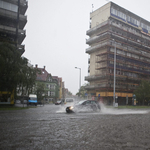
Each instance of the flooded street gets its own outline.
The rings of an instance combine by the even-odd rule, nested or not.
[[[59,105],[46,105],[44,106],[38,106],[37,108],[33,108],[22,110],[0,111],[0,150],[34,150],[98,150],[150,150],[150,124],[150,111],[146,110],[128,110],[122,109],[120,110],[116,109],[112,109],[103,107],[101,112],[93,112],[95,113],[87,112],[67,114],[64,107]]]

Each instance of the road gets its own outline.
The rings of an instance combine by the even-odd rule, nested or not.
[[[76,113],[70,114],[66,114],[64,107],[57,105],[47,105],[43,106],[39,106],[36,108],[25,109],[23,110],[0,111],[0,150],[60,150],[150,150],[150,111],[148,110],[120,110],[107,108],[103,107],[102,111],[94,113],[88,112]]]

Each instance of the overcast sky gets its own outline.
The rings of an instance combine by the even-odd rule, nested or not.
[[[65,88],[69,88],[67,89],[74,94],[78,93],[79,85],[79,69],[75,69],[75,67],[81,68],[81,85],[87,82],[84,80],[85,76],[88,76],[88,54],[85,53],[85,49],[89,46],[85,44],[88,37],[85,32],[89,29],[89,17],[92,10],[92,3],[94,7],[93,10],[95,10],[109,2],[109,0],[28,0],[28,9],[26,13],[28,22],[25,27],[26,33],[26,37],[23,43],[25,46],[25,51],[24,56],[29,59],[32,65],[38,64],[38,67],[43,68],[43,66],[46,66],[46,70],[54,76],[62,77],[62,78],[65,83]],[[126,9],[149,21],[150,21],[150,0],[113,0],[113,2]]]

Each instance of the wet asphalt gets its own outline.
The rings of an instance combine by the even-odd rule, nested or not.
[[[65,107],[63,106],[51,104],[51,105],[38,106],[35,108],[31,108],[22,110],[0,111],[0,150],[150,150],[150,110],[125,110],[111,109],[103,107],[102,108],[101,112],[80,112],[69,114],[65,113]]]

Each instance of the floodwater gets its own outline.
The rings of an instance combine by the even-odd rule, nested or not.
[[[149,109],[145,110],[113,109],[107,108],[101,104],[102,110],[99,112],[86,112],[67,114],[65,111],[65,106],[55,105],[46,105],[44,106],[39,106],[36,108],[32,108],[23,110],[5,111],[0,111],[0,150],[24,150],[28,149],[35,150],[150,150],[150,125],[149,127],[150,119],[150,113]]]
[[[106,106],[102,103],[100,104],[101,108],[101,111],[96,113],[97,114],[102,115],[106,114],[115,115],[132,114],[145,114],[150,112],[150,110],[144,110],[146,109],[142,110],[140,110],[134,109],[136,110],[132,109],[124,109],[110,108],[104,107]],[[55,112],[58,113],[66,113],[65,108],[66,108],[65,104],[64,106],[59,107],[57,111]],[[91,110],[85,109],[86,110],[81,111],[83,110],[79,111],[76,111],[82,113],[82,112],[86,113],[85,112],[87,113],[92,111]]]

